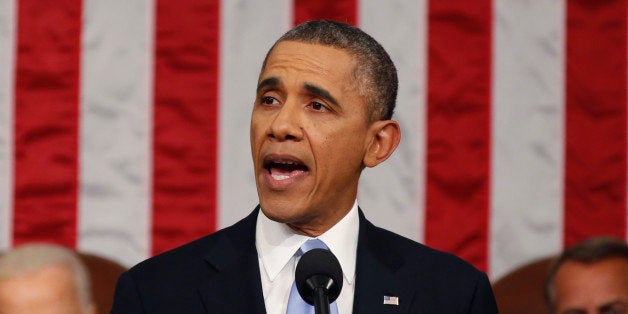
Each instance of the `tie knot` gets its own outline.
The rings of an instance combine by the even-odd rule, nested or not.
[[[325,243],[319,239],[310,239],[305,242],[300,248],[301,253],[303,254],[313,249],[322,249],[329,250],[329,249]]]

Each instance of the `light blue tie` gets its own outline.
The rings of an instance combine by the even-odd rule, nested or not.
[[[314,314],[315,310],[314,306],[310,305],[302,299],[298,291],[295,283],[293,283],[291,290],[287,308],[287,314]],[[303,244],[295,254],[301,255],[310,250],[317,248],[329,250],[329,249],[321,240],[317,239],[310,239]],[[330,314],[338,314],[337,306],[335,301],[330,304]]]

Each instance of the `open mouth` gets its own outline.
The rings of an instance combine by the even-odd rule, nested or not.
[[[264,159],[264,168],[268,171],[270,175],[274,180],[281,181],[296,177],[308,171],[308,168],[300,160],[292,158],[281,158],[269,156]]]

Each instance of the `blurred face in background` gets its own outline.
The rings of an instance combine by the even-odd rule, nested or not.
[[[0,280],[0,314],[82,314],[95,313],[95,309],[92,305],[84,307],[81,303],[79,294],[76,285],[69,267],[62,265],[50,266],[41,270],[18,275],[14,277],[4,280]]]
[[[621,314],[628,313],[628,260],[621,258],[610,258],[590,264],[585,264],[572,261],[568,261],[561,265],[557,272],[553,283],[555,294],[555,305],[556,313],[563,314]]]

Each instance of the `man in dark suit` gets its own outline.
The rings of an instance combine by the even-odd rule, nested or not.
[[[112,313],[287,313],[292,313],[294,270],[301,254],[299,249],[307,240],[318,239],[337,256],[343,272],[344,283],[339,297],[331,309],[340,313],[498,313],[487,276],[455,256],[431,249],[373,225],[365,218],[356,201],[359,177],[364,167],[374,167],[388,158],[399,144],[401,127],[392,119],[397,94],[397,75],[394,65],[382,47],[366,33],[347,24],[325,21],[314,21],[302,24],[283,35],[268,52],[260,74],[251,121],[251,145],[255,176],[260,204],[249,216],[232,226],[138,264],[119,278]]]

